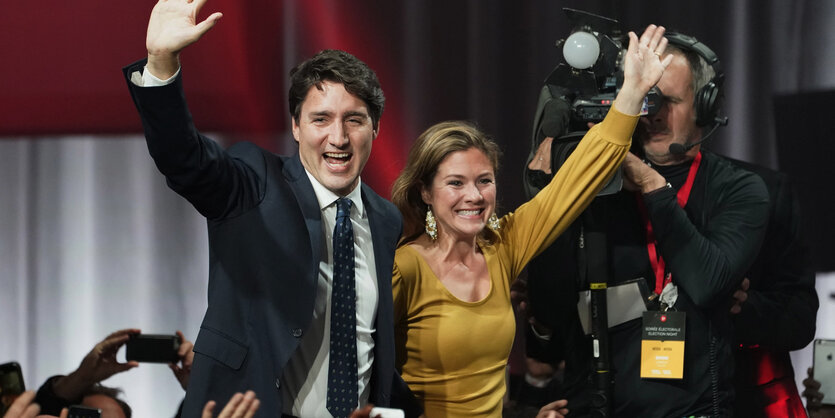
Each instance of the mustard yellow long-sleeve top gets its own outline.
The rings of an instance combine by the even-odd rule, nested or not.
[[[426,417],[501,417],[505,387],[505,369],[515,333],[515,323],[510,298],[510,285],[530,260],[548,246],[579,216],[609,179],[626,155],[638,117],[625,115],[612,108],[603,122],[592,128],[551,181],[538,195],[501,219],[502,226],[494,243],[480,248],[485,258],[491,281],[491,289],[485,298],[476,302],[466,302],[457,298],[446,289],[419,253],[407,243],[396,251],[393,275],[393,288],[397,359],[397,368],[424,407]]]

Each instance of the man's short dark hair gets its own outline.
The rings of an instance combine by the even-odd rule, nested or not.
[[[338,50],[324,50],[297,66],[290,72],[291,84],[289,92],[289,111],[297,124],[299,121],[302,104],[310,88],[314,86],[321,89],[321,82],[329,81],[343,84],[347,91],[364,101],[368,108],[374,129],[376,130],[384,107],[385,98],[377,76],[366,64],[354,56],[344,51]]]
[[[102,395],[113,399],[121,408],[126,418],[131,418],[132,414],[132,411],[130,407],[126,402],[119,398],[123,391],[118,388],[114,388],[98,384],[94,384],[82,394],[82,398],[95,395]]]

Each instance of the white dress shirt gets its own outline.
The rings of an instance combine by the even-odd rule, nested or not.
[[[284,370],[281,389],[285,413],[300,417],[315,417],[328,416],[326,409],[329,356],[330,305],[333,275],[333,256],[332,241],[336,218],[336,200],[340,197],[320,184],[310,173],[306,171],[315,192],[321,211],[325,247],[321,253],[326,257],[319,262],[319,275],[312,322],[301,339],[299,347],[290,359]],[[355,277],[357,299],[356,314],[359,405],[367,405],[370,393],[369,384],[374,356],[374,343],[373,336],[378,300],[377,277],[370,226],[361,196],[361,189],[359,185],[345,197],[352,200],[351,219],[354,233]]]

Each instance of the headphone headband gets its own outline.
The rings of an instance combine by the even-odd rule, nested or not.
[[[721,62],[716,54],[708,47],[704,44],[698,41],[695,37],[673,32],[669,32],[664,35],[668,40],[669,44],[673,45],[685,51],[692,51],[700,57],[709,65],[713,68],[714,74],[710,81],[698,91],[694,93],[694,106],[696,110],[697,118],[697,124],[700,126],[706,126],[714,123],[718,115],[723,97],[722,90],[722,86],[724,82],[724,73]]]

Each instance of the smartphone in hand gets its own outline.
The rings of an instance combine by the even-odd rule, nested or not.
[[[819,392],[824,395],[822,403],[829,405],[835,405],[835,340],[815,339],[813,347],[813,359],[814,379],[821,383]]]
[[[16,362],[10,362],[0,365],[0,416],[4,415],[9,406],[25,391],[25,387],[22,373],[20,365]]]
[[[179,337],[175,335],[143,334],[133,334],[126,344],[126,359],[129,361],[148,362],[163,363],[175,363],[179,360],[178,351],[181,343]]]

